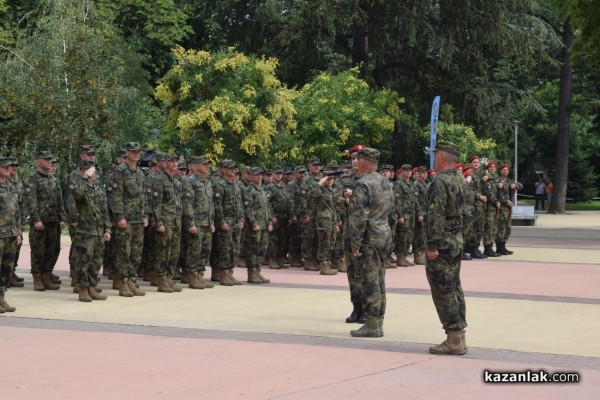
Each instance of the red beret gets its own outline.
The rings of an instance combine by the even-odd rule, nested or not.
[[[462,164],[461,163],[457,163],[456,165],[455,163],[455,169],[462,168]]]
[[[494,161],[490,161],[486,164],[485,168],[487,169],[492,166],[496,166],[496,162]]]
[[[413,173],[417,173],[419,168],[420,167],[414,167],[412,170]]]
[[[428,174],[434,173],[435,171],[435,170],[430,168],[428,171]]]
[[[395,173],[397,175],[401,174],[402,170],[401,168],[400,168],[396,170]]]
[[[505,168],[509,169],[509,165],[506,163],[505,163],[501,165],[500,168],[501,169]]]
[[[466,171],[470,170],[471,166],[470,168],[470,165],[467,165],[463,166],[463,170],[462,168],[463,173]]]
[[[478,161],[480,158],[478,156],[474,155],[470,157],[469,160],[470,163],[477,159]]]
[[[463,176],[466,177],[471,176],[471,172],[467,170],[468,171],[463,171]]]
[[[362,149],[366,148],[366,146],[362,144],[357,144],[359,145],[356,145],[349,150],[349,156],[352,156],[352,154]]]

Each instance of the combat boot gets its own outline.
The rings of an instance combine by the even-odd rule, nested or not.
[[[166,276],[157,276],[156,275],[155,280],[157,284],[157,291],[163,293],[173,293],[173,289],[168,285],[166,278]]]
[[[55,275],[52,271],[51,273],[50,271],[49,276],[51,280],[54,284],[59,284],[59,286],[62,282],[59,276]]]
[[[141,290],[137,287],[135,278],[131,277],[127,278],[127,282],[129,289],[133,294],[135,296],[145,296],[146,292],[142,290]]]
[[[274,258],[270,257],[268,259],[268,265],[270,269],[281,269],[282,267],[276,262]]]
[[[24,278],[20,277],[15,273],[17,272],[13,272],[12,274],[12,278],[18,282],[24,282]]]
[[[506,242],[502,242],[502,248],[507,254],[505,255],[510,255],[514,254],[514,252],[510,250],[509,251],[506,247]]]
[[[242,283],[234,277],[233,272],[234,272],[234,268],[232,268],[227,270],[228,272],[230,281],[235,285],[242,285]]]
[[[166,281],[168,285],[173,291],[174,292],[182,292],[183,289],[179,287],[175,284],[173,280],[173,276],[169,275],[166,276]]]
[[[473,260],[473,259],[468,253],[468,249],[466,246],[463,250],[462,256],[462,260]]]
[[[264,277],[261,273],[261,268],[257,268],[256,273],[257,278],[261,280],[261,283],[269,283],[271,282],[270,279]]]
[[[305,260],[304,258],[304,270],[311,271],[319,271],[319,267],[314,259],[310,258],[306,258]]]
[[[107,298],[107,296],[98,292],[96,287],[92,286],[89,286],[88,288],[88,292],[91,299],[94,300],[106,300]]]
[[[46,289],[44,285],[42,280],[42,276],[39,274],[32,274],[33,279],[34,289],[36,291],[45,291]]]
[[[409,261],[407,257],[406,259],[407,255],[405,258],[409,265],[410,266],[415,266],[415,263],[410,261],[410,259]],[[414,259],[414,256],[413,257]]]
[[[290,267],[289,263],[285,257],[276,257],[274,260],[277,265],[278,265],[280,269],[287,269]]]
[[[256,272],[257,270],[257,268],[249,268],[247,269],[248,273],[248,278],[247,282],[251,284],[261,284],[262,282],[262,280],[258,277]]]
[[[397,261],[397,257],[394,259],[393,259],[390,257],[387,261],[386,265],[386,269],[392,268],[393,269],[398,268]]]
[[[220,282],[221,280],[221,271],[219,271],[219,268],[214,266],[211,266],[211,276],[210,280],[214,282]]]
[[[397,259],[397,255],[395,253],[391,253],[389,257],[391,261],[391,262],[396,263]]]
[[[84,302],[92,302],[92,298],[90,296],[88,291],[88,287],[83,286],[79,286],[78,288],[79,298],[78,296],[79,301]]]
[[[220,271],[220,285],[227,286],[234,286],[234,283],[231,281],[228,270],[222,269],[224,270]]]
[[[412,265],[410,264],[415,265],[408,261],[405,255],[402,255],[398,254],[397,256],[397,260],[396,265],[399,267],[408,267]]]
[[[24,287],[24,285],[23,281],[19,281],[16,279],[14,274],[11,274],[10,279],[10,287]]]
[[[119,296],[126,297],[134,297],[134,295],[131,291],[129,287],[128,281],[128,277],[118,281],[118,284]]]
[[[502,255],[509,255],[508,252],[507,252],[503,249],[502,244],[501,242],[496,242],[496,253]]]
[[[6,312],[12,312],[16,311],[16,308],[11,306],[6,302],[5,297],[5,292],[0,291],[0,308],[1,308]]]
[[[431,354],[444,355],[461,355],[466,354],[468,350],[466,344],[465,334],[464,331],[456,331],[446,330],[447,335],[447,339],[445,341],[438,345],[433,346],[428,349]]]
[[[486,244],[488,245],[484,245],[484,252],[483,254],[489,257],[498,257],[501,255],[493,251],[492,246],[492,244]]]
[[[484,256],[479,249],[479,246],[471,246],[471,257],[474,259],[483,259],[488,258]]]
[[[321,261],[319,264],[320,274],[323,275],[336,275],[337,273],[337,271],[333,269],[331,269],[328,262],[326,261]]]
[[[299,255],[297,254],[293,254],[289,256],[291,257],[290,267],[298,268],[303,267],[303,264],[301,259]]]
[[[205,287],[204,283],[199,280],[197,276],[197,272],[188,271],[187,274],[189,281],[188,287],[194,289],[205,289]]]
[[[384,318],[382,315],[378,320],[378,324],[380,335],[380,337],[383,337],[384,335],[383,324]]]
[[[5,313],[5,309],[0,305],[0,314],[1,314]]]
[[[333,268],[337,269],[338,272],[347,272],[347,268],[346,263],[344,258],[336,258],[338,259],[334,259],[332,263]]]
[[[206,288],[214,288],[214,286],[210,281],[206,281],[204,278],[204,271],[198,271],[197,274],[197,278],[205,287]]]
[[[42,282],[44,286],[45,289],[50,290],[56,290],[60,289],[60,285],[53,283],[52,281],[49,273],[46,273],[42,274]]]
[[[414,263],[417,265],[426,265],[426,261],[425,254],[424,252],[418,252],[414,254]]]
[[[355,323],[359,322],[361,314],[362,314],[362,305],[359,303],[353,303],[353,309],[350,315],[345,319],[346,323]]]
[[[187,269],[182,269],[181,278],[181,283],[184,284],[189,284],[191,279],[191,277],[187,274],[191,274],[190,273]]]
[[[112,289],[117,290],[119,290],[121,280],[116,277],[113,277],[112,280]]]
[[[357,330],[353,330],[350,332],[351,336],[356,337],[380,337],[382,336],[379,330],[379,318],[369,315],[366,318],[366,323],[362,327]]]

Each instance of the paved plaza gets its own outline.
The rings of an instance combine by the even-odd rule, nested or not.
[[[598,399],[600,374],[600,212],[575,212],[564,215],[539,214],[537,227],[513,227],[513,236],[506,246],[516,254],[495,259],[467,261],[462,263],[462,282],[467,304],[467,354],[463,356],[436,356],[428,353],[428,347],[441,341],[445,336],[435,313],[423,266],[386,270],[387,304],[383,338],[350,338],[349,331],[360,326],[343,322],[351,310],[346,275],[325,276],[295,268],[280,270],[262,269],[272,284],[224,287],[202,290],[185,289],[182,293],[158,293],[144,282],[145,297],[121,298],[104,277],[101,284],[109,300],[81,304],[69,286],[67,255],[68,243],[63,246],[57,270],[64,278],[60,291],[34,292],[29,267],[29,246],[24,244],[17,273],[25,279],[25,288],[10,289],[7,299],[18,311],[0,315],[0,335],[4,344],[0,399],[127,399],[273,399],[290,400],[313,399],[432,399],[449,398],[472,399]],[[546,371],[579,374],[580,383],[525,384],[484,383],[485,370],[496,372]],[[234,276],[245,279],[245,270],[237,268]]]

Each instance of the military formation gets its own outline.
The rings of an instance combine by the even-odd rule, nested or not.
[[[146,150],[144,168],[140,162],[143,151],[139,143],[130,141],[115,157],[115,165],[101,176],[96,169],[95,148],[90,145],[80,146],[77,167],[70,174],[64,191],[56,177],[56,161],[49,151],[39,151],[35,158],[35,171],[21,180],[17,178],[18,160],[13,157],[0,157],[0,244],[2,265],[0,288],[0,313],[15,311],[3,298],[8,287],[24,287],[23,280],[15,274],[23,232],[28,224],[33,286],[35,291],[58,290],[62,281],[53,271],[58,259],[61,231],[67,226],[72,242],[69,255],[71,286],[82,302],[108,299],[98,284],[101,273],[108,276],[119,296],[133,298],[147,294],[140,287],[141,280],[148,281],[161,293],[181,292],[185,283],[192,289],[211,289],[217,283],[223,286],[242,285],[235,275],[236,267],[246,268],[248,284],[265,284],[271,281],[263,275],[263,268],[278,269],[294,267],[328,276],[347,271],[352,311],[346,322],[365,324],[360,329],[351,331],[353,336],[383,337],[383,321],[385,310],[385,269],[428,264],[432,233],[449,227],[432,220],[432,208],[440,195],[432,195],[438,173],[448,172],[403,164],[396,171],[392,165],[380,164],[377,150],[359,144],[349,150],[349,160],[339,165],[332,163],[322,166],[320,160],[313,159],[292,169],[276,167],[270,170],[247,166],[239,167],[234,160],[221,160],[214,169],[207,155],[191,157],[186,162],[177,154]],[[459,184],[462,204],[453,216],[452,233],[460,232],[460,240],[443,242],[463,260],[513,254],[505,247],[511,232],[511,213],[515,193],[523,186],[509,178],[509,165],[501,164],[498,175],[495,161],[488,162],[482,170],[480,157],[472,156],[468,165],[454,164],[452,171],[453,182]],[[204,276],[210,266],[211,277]],[[464,330],[465,322],[455,326]]]

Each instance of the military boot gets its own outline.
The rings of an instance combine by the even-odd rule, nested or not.
[[[362,327],[357,330],[353,330],[350,332],[351,336],[356,337],[380,337],[382,336],[379,330],[379,318],[375,317],[376,316],[367,315],[366,322]]]
[[[323,275],[336,275],[337,273],[337,271],[333,269],[331,269],[328,262],[326,261],[321,261],[319,264],[320,274]]]
[[[88,288],[88,292],[91,299],[94,300],[106,300],[107,298],[107,296],[98,292],[96,287],[94,286],[89,286]]]
[[[51,273],[50,271],[49,276],[51,280],[54,284],[59,284],[59,286],[62,282],[59,276],[55,275],[52,271]]]
[[[395,253],[391,253],[389,257],[391,261],[391,262],[396,263],[397,259],[397,255]]]
[[[359,303],[354,302],[356,303],[353,303],[353,309],[350,315],[345,319],[346,323],[355,323],[359,322],[361,314],[362,314],[362,305]]]
[[[415,264],[408,261],[405,255],[398,254],[397,257],[396,265],[399,267],[408,267]]]
[[[261,279],[257,276],[257,268],[247,268],[248,274],[248,278],[247,282],[253,284],[259,284],[263,283]]]
[[[275,258],[271,257],[269,257],[268,260],[268,265],[270,269],[279,269],[283,268],[275,261]]]
[[[117,290],[119,290],[120,285],[121,281],[121,280],[116,277],[113,277],[112,280],[112,289]]]
[[[132,292],[134,296],[145,296],[146,292],[144,291],[139,289],[136,284],[136,279],[132,277],[127,278],[127,283],[130,291]]]
[[[4,308],[0,305],[0,314],[2,314],[6,312]]]
[[[502,242],[502,248],[507,254],[505,255],[510,255],[514,254],[514,252],[510,250],[509,251],[506,247],[506,242]]]
[[[228,272],[230,281],[235,285],[242,285],[242,282],[241,282],[234,277],[233,273],[235,268],[232,268],[227,270]]]
[[[496,242],[496,253],[502,255],[509,255],[508,252],[507,252],[503,249],[502,244],[501,242]]]
[[[79,301],[84,302],[92,302],[92,298],[90,296],[88,291],[88,287],[83,286],[79,286],[78,289],[79,297]]]
[[[20,277],[16,274],[17,273],[13,271],[12,276],[12,278],[18,282],[24,282],[24,278]]]
[[[261,283],[269,283],[271,282],[270,279],[264,277],[261,273],[261,268],[257,268],[256,275],[261,281]]]
[[[275,263],[282,269],[287,269],[291,266],[288,264],[290,264],[286,257],[276,257],[275,259]]]
[[[171,288],[167,282],[166,277],[167,276],[160,276],[156,275],[155,280],[157,284],[157,291],[163,293],[173,293],[173,289]]]
[[[393,259],[391,258],[392,257],[388,258],[386,265],[386,269],[392,268],[393,269],[398,268],[397,262],[397,258]]]
[[[468,253],[468,247],[464,247],[462,255],[462,260],[473,260],[473,259]]]
[[[189,284],[191,279],[192,278],[187,275],[190,274],[190,273],[188,269],[182,269],[181,278],[181,283],[184,284]]]
[[[23,281],[19,281],[14,277],[17,275],[11,274],[10,279],[10,287],[24,287],[24,283]]]
[[[130,289],[128,282],[128,278],[124,278],[124,279],[117,280],[118,288],[119,292],[119,296],[126,297],[134,297],[133,293]]]
[[[60,289],[60,285],[56,284],[52,281],[49,273],[43,273],[41,277],[45,289],[50,290],[56,290]]]
[[[166,276],[166,281],[168,285],[173,291],[174,292],[182,292],[183,289],[179,287],[174,283],[173,278],[174,280],[173,276],[169,275]]]
[[[297,254],[294,254],[290,255],[291,259],[290,266],[296,268],[304,267],[303,266],[303,264],[299,255]]]
[[[332,265],[333,268],[337,269],[338,272],[347,272],[347,268],[346,263],[344,258],[338,258],[333,260]]]
[[[36,291],[45,291],[46,289],[44,285],[42,280],[42,276],[39,274],[32,274],[33,279],[34,289]]]
[[[11,306],[6,302],[5,297],[5,292],[0,291],[0,308],[1,308],[6,312],[12,312],[16,311],[16,308]]]
[[[483,254],[489,257],[498,257],[501,255],[493,251],[492,246],[492,244],[486,244],[488,245],[484,245],[484,252]]]
[[[464,331],[456,331],[446,330],[447,335],[447,339],[438,345],[433,346],[428,349],[431,354],[446,355],[461,355],[466,354],[468,350],[466,345],[466,341]]]
[[[210,281],[206,281],[204,278],[204,271],[198,271],[197,273],[197,277],[198,281],[202,283],[205,287],[206,288],[214,288],[214,286]]]
[[[383,337],[384,335],[383,324],[384,318],[382,315],[378,320],[378,324],[380,335],[380,337]]]
[[[221,271],[219,271],[219,268],[214,266],[211,266],[211,276],[210,280],[214,282],[220,282],[221,280]]]
[[[310,258],[306,258],[305,260],[304,258],[304,270],[311,271],[319,271],[319,266],[314,259]]]
[[[487,258],[487,257],[483,255],[479,249],[479,246],[471,246],[471,257],[474,259],[483,259]]]
[[[417,265],[426,265],[426,261],[425,254],[424,252],[418,252],[414,254],[414,263]]]
[[[231,282],[230,276],[228,270],[224,269],[221,271],[220,272],[220,285],[227,286],[234,286],[234,284],[232,280]]]
[[[188,271],[187,274],[189,281],[188,287],[192,289],[205,289],[205,284],[199,280],[197,276],[197,272],[193,271]]]

